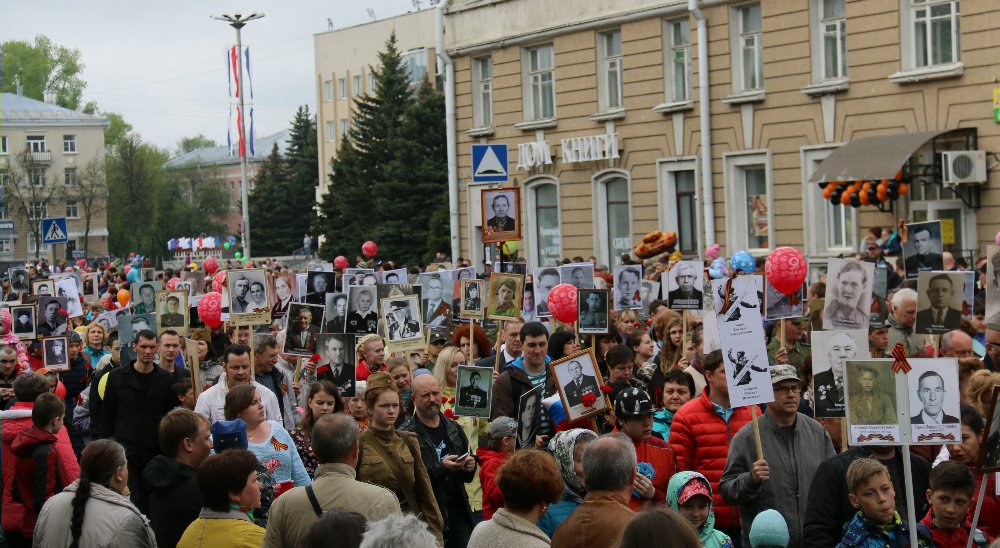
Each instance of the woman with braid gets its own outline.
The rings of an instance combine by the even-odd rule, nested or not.
[[[34,532],[34,546],[45,548],[76,548],[92,546],[135,547],[156,547],[156,541],[150,523],[128,499],[128,470],[124,448],[117,442],[102,438],[87,445],[82,454],[80,462],[80,477],[62,492],[51,497],[42,508]]]

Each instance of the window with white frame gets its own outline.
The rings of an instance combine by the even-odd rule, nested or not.
[[[63,135],[63,153],[77,153],[76,144],[76,140],[75,135]]]
[[[472,60],[473,68],[474,120],[475,127],[487,127],[492,126],[492,57],[483,57],[481,58],[476,58]]]
[[[834,256],[853,252],[857,247],[857,209],[839,204],[833,204],[822,196],[822,190],[818,183],[810,183],[809,179],[823,160],[835,151],[839,145],[824,146],[809,148],[802,148],[801,153],[802,179],[804,187],[802,192],[804,217],[807,221],[803,223],[805,247],[807,255],[824,256]]]
[[[673,20],[664,21],[664,50],[668,56],[665,65],[665,87],[668,102],[680,102],[690,100],[692,91],[691,78],[692,71],[691,56],[690,23],[687,18]]]
[[[696,158],[681,158],[659,162],[660,176],[658,180],[660,185],[660,225],[678,234],[678,249],[685,255],[697,254],[699,245],[698,236],[698,228]]]
[[[362,84],[362,79],[361,74],[352,76],[353,92],[354,96],[363,95]]]
[[[376,74],[373,72],[368,72],[368,94],[375,94],[376,82]]]
[[[960,61],[960,13],[958,0],[910,0],[909,10],[912,30],[912,58],[913,68],[950,64]]]
[[[27,147],[29,152],[35,153],[46,152],[45,140],[45,136],[35,136],[27,136]]]
[[[597,33],[597,48],[599,91],[599,107],[602,112],[623,108],[622,57],[622,38],[620,29],[616,29]]]
[[[555,117],[554,51],[552,44],[527,48],[523,49],[523,83],[524,109],[527,120],[543,120]]]
[[[736,93],[763,89],[763,50],[761,24],[761,6],[758,2],[733,7],[731,16],[734,23],[734,42],[733,53],[734,89]]]
[[[818,56],[813,58],[820,65],[814,75],[817,81],[842,79],[847,77],[845,0],[814,0],[813,13],[816,18],[813,22],[816,33],[815,38],[819,48]]]
[[[4,155],[8,154],[7,141],[7,136],[0,136],[0,154]]]
[[[529,237],[529,245],[533,266],[537,267],[554,265],[559,263],[561,256],[561,231],[559,219],[559,192],[558,185],[554,180],[546,178],[534,183],[529,181],[526,185],[528,189],[528,226],[534,227]]]
[[[45,168],[29,168],[27,172],[29,184],[36,187],[40,187],[45,185]]]
[[[427,78],[428,72],[428,51],[424,48],[413,50],[402,55],[401,62],[412,86],[417,87]]]
[[[348,92],[347,79],[345,78],[338,79],[339,95],[340,99],[348,99]]]
[[[340,137],[347,137],[349,130],[349,119],[342,119],[338,122],[340,122]]]
[[[77,200],[73,199],[66,199],[66,212],[65,216],[71,219],[75,219],[79,218],[79,206]]]
[[[29,203],[30,207],[30,212],[31,219],[42,219],[48,217],[47,202],[43,201],[33,201]]]
[[[330,102],[334,100],[334,95],[333,80],[325,80],[324,83],[324,101]]]
[[[597,180],[597,189],[598,203],[605,206],[596,208],[597,218],[597,226],[596,235],[597,239],[598,261],[611,267],[620,263],[622,255],[630,252],[632,244],[632,226],[630,196],[630,182],[626,175],[619,172],[613,172],[603,176]]]
[[[326,139],[327,142],[334,142],[336,137],[335,130],[335,125],[334,121],[325,121]]]
[[[0,255],[9,255],[13,254],[13,240],[10,238],[0,238]]]
[[[770,220],[772,204],[772,184],[770,178],[770,156],[768,152],[759,152],[728,154],[724,156],[724,164],[727,195],[727,228],[729,244],[732,249],[765,252],[772,247],[774,228]]]
[[[74,167],[68,167],[64,169],[64,184],[67,186],[73,186],[79,184],[77,169]]]

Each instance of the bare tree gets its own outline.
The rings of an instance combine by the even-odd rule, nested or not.
[[[85,256],[89,256],[89,238],[92,222],[99,214],[107,210],[108,202],[108,189],[104,161],[94,157],[85,165],[76,181],[68,182],[64,192],[67,200],[76,200],[85,221],[83,244],[83,249]]]
[[[35,259],[40,258],[42,237],[41,230],[41,220],[49,215],[48,209],[53,199],[61,194],[60,185],[49,175],[48,162],[37,159],[28,149],[21,153],[13,155],[13,162],[9,163],[2,178],[2,189],[5,202],[14,218],[24,221],[29,229],[29,242],[32,237],[36,243],[35,250]]]

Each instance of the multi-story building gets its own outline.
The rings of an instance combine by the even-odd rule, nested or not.
[[[644,234],[653,230],[677,230],[683,252],[696,256],[716,241],[727,255],[743,248],[761,256],[778,246],[794,246],[817,258],[856,252],[867,227],[896,225],[896,221],[942,220],[944,249],[969,258],[978,256],[1000,227],[996,150],[1000,149],[1000,118],[994,121],[996,74],[989,21],[1000,14],[1000,5],[956,0],[811,0],[804,2],[673,0],[575,1],[571,10],[552,0],[455,0],[445,9],[445,50],[454,61],[460,254],[481,263],[492,251],[481,243],[481,185],[472,183],[471,144],[506,143],[510,151],[510,184],[521,188],[525,256],[532,267],[567,257],[596,255],[600,263],[612,265]],[[908,194],[882,207],[833,205],[823,197],[820,181],[893,179],[900,170],[911,184]],[[947,151],[982,150],[986,155],[941,155]]]
[[[316,200],[321,201],[329,185],[330,165],[350,127],[355,97],[373,92],[379,63],[378,53],[384,51],[387,38],[394,32],[397,40],[397,49],[402,53],[404,64],[411,80],[416,83],[428,77],[433,83],[436,77],[434,49],[435,39],[435,9],[426,9],[372,22],[316,34],[314,38],[317,109],[317,129],[319,186],[316,191]]]
[[[11,177],[5,185],[0,212],[0,261],[21,261],[38,256],[48,258],[49,246],[40,243],[40,220],[49,217],[67,217],[68,244],[55,244],[53,251],[55,259],[82,258],[85,249],[89,257],[107,256],[108,250],[107,213],[103,197],[86,203],[90,198],[80,194],[106,196],[106,182],[103,175],[105,156],[104,130],[109,124],[104,118],[67,109],[54,104],[54,94],[46,94],[46,101],[39,101],[14,93],[3,93],[0,99],[0,178]],[[17,187],[6,188],[12,181]],[[89,229],[86,233],[89,206]]]
[[[226,228],[227,234],[234,235],[241,234],[242,209],[241,188],[241,164],[239,155],[233,153],[227,145],[196,149],[181,155],[166,162],[163,167],[169,172],[177,172],[187,170],[194,170],[215,181],[223,187],[227,196],[228,213],[222,221]],[[252,193],[257,172],[260,166],[277,144],[279,155],[284,156],[290,137],[288,129],[283,131],[254,139],[254,155],[250,155],[248,148],[247,165],[248,193]],[[191,235],[176,235],[178,238]]]

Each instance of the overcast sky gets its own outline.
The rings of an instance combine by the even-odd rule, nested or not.
[[[369,21],[368,7],[381,19],[413,10],[413,0],[229,0],[159,0],[155,1],[111,0],[21,2],[2,0],[0,7],[0,41],[12,39],[31,40],[36,34],[45,34],[56,44],[79,49],[85,67],[83,78],[87,83],[83,101],[96,100],[101,109],[119,112],[149,142],[174,149],[179,138],[200,133],[225,144],[228,108],[224,50],[235,43],[235,31],[223,22],[210,19],[211,14],[260,11],[267,15],[243,28],[243,43],[251,48],[256,134],[267,135],[287,128],[298,106],[305,104],[315,113],[313,34],[327,30],[327,18],[331,18],[336,29]],[[429,0],[421,0],[422,9],[428,9]],[[235,139],[235,108],[232,125]]]

